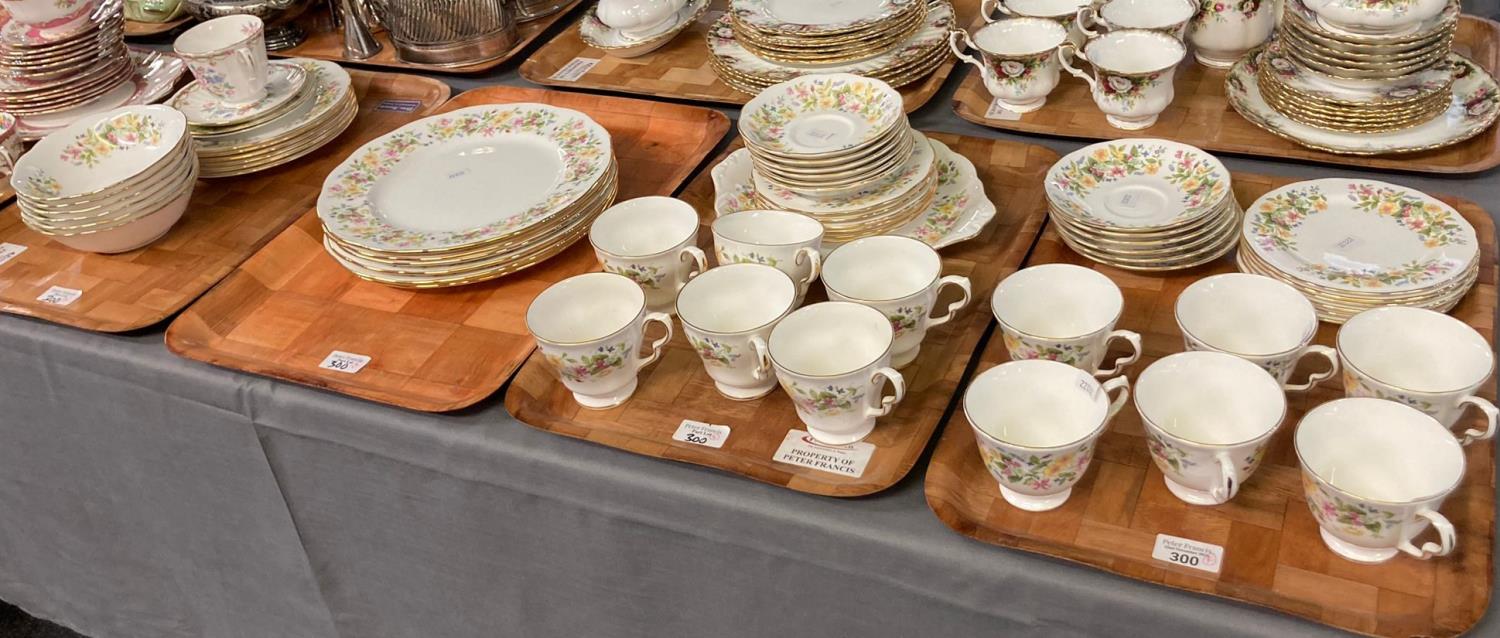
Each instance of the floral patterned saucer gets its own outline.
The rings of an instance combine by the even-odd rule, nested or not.
[[[730,0],[730,12],[734,19],[754,29],[785,34],[806,35],[844,33],[874,26],[915,8],[915,4],[926,0],[849,0],[827,1],[791,0]]]
[[[1141,229],[1180,225],[1223,210],[1230,188],[1230,173],[1218,159],[1196,147],[1158,139],[1126,139],[1095,144],[1078,150],[1061,159],[1049,170],[1045,183],[1047,197],[1053,206],[1077,220],[1105,228]]]
[[[847,214],[879,207],[911,194],[914,189],[926,182],[933,169],[935,154],[932,146],[920,143],[925,137],[919,132],[911,130],[910,134],[916,143],[913,151],[903,164],[894,170],[863,187],[849,192],[825,197],[813,197],[775,185],[757,173],[753,180],[760,195],[772,204],[791,210],[818,215],[832,215]]]
[[[191,125],[211,127],[228,126],[264,117],[292,104],[293,99],[298,96],[306,82],[308,74],[298,63],[290,61],[275,61],[268,65],[269,76],[266,96],[257,101],[239,105],[229,105],[210,93],[200,79],[190,82],[175,94],[167,103],[183,112]]]
[[[1324,179],[1295,183],[1265,194],[1248,209],[1241,229],[1245,242],[1261,261],[1290,277],[1321,289],[1356,292],[1375,290],[1390,293],[1407,293],[1441,287],[1464,276],[1479,253],[1475,230],[1454,208],[1412,189],[1372,180]]]
[[[882,78],[897,69],[922,68],[938,50],[946,54],[948,33],[955,23],[954,10],[947,2],[938,2],[932,5],[922,26],[909,38],[891,50],[874,57],[847,64],[814,67],[775,63],[756,56],[736,40],[729,16],[722,16],[708,31],[706,39],[715,64],[731,73],[771,84],[784,81],[809,73],[845,73]]]
[[[777,153],[800,155],[821,155],[854,149],[874,143],[899,123],[904,123],[905,112],[901,95],[889,85],[881,81],[855,75],[836,73],[803,76],[774,86],[760,93],[744,107],[738,125],[746,144]]]

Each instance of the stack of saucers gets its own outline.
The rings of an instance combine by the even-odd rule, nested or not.
[[[1311,299],[1321,319],[1339,324],[1363,310],[1388,305],[1414,306],[1445,312],[1457,304],[1478,279],[1480,257],[1476,232],[1457,210],[1423,193],[1397,185],[1370,180],[1322,179],[1292,184],[1270,192],[1253,203],[1245,219],[1237,262],[1241,271],[1269,276],[1290,284]]]
[[[875,79],[845,74],[807,75],[766,89],[746,105],[738,126],[753,162],[756,193],[764,207],[799,212],[818,219],[825,227],[827,240],[836,243],[870,235],[883,234],[905,225],[929,207],[937,192],[936,152],[921,133],[910,129],[900,94],[887,84]]]
[[[145,246],[168,232],[184,213],[198,175],[198,166],[182,114],[166,106],[129,106],[77,123],[47,136],[17,162],[11,178],[23,222],[34,231],[77,250],[105,253],[124,252]]]
[[[358,111],[358,102],[348,73],[335,63],[301,58],[271,61],[267,98],[246,105],[229,106],[201,89],[197,80],[183,87],[168,103],[186,113],[191,133],[196,140],[204,178],[225,177],[256,172],[287,163],[315,151],[335,138],[352,123]]]
[[[1045,183],[1051,220],[1064,241],[1074,251],[1094,261],[1127,270],[1144,271],[1166,271],[1191,268],[1217,259],[1235,248],[1241,211],[1233,195],[1229,171],[1214,157],[1198,148],[1159,139],[1127,139],[1090,145],[1064,157],[1049,170]]]
[[[953,7],[945,0],[873,0],[858,2],[810,2],[806,0],[730,0],[730,10],[713,25],[707,36],[712,68],[728,86],[752,95],[767,87],[808,73],[851,73],[880,79],[900,87],[926,76],[948,59],[947,35],[955,23]]]
[[[364,145],[341,163],[326,179],[317,207],[324,230],[324,247],[336,261],[362,279],[404,288],[435,288],[476,283],[521,270],[561,252],[588,232],[590,223],[615,200],[618,173],[608,132],[583,113],[541,104],[519,103],[475,106],[419,120]]]

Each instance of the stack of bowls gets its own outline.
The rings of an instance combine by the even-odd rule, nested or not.
[[[1198,148],[1161,139],[1127,139],[1090,145],[1064,157],[1049,170],[1045,183],[1050,217],[1063,240],[1074,251],[1094,261],[1127,270],[1156,272],[1190,268],[1215,260],[1235,248],[1242,212],[1232,193],[1230,173],[1218,159]]]
[[[880,80],[845,74],[807,75],[766,89],[746,105],[738,126],[754,164],[754,184],[761,207],[802,213],[823,222],[830,242],[840,243],[861,237],[889,233],[913,220],[930,206],[938,189],[937,153],[924,135],[910,128],[899,92]]]
[[[128,106],[75,123],[40,140],[32,150],[18,160],[11,178],[23,222],[31,229],[76,250],[104,253],[124,252],[144,246],[166,234],[184,214],[198,175],[198,165],[191,138],[186,133],[186,120],[180,112],[165,106]]]

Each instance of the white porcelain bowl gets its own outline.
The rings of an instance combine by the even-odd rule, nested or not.
[[[146,246],[163,236],[181,219],[191,198],[192,190],[191,185],[185,192],[155,212],[141,217],[128,224],[100,232],[78,235],[50,237],[54,240],[76,250],[106,254],[125,252]]]
[[[11,182],[18,194],[33,199],[52,202],[93,197],[151,169],[159,163],[170,158],[186,133],[186,117],[180,112],[165,105],[123,107],[75,123],[46,136],[16,163]]]

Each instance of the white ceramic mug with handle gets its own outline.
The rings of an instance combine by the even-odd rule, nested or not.
[[[698,213],[689,203],[670,197],[650,196],[632,199],[618,203],[601,213],[590,228],[589,239],[605,271],[625,276],[636,282],[645,292],[649,309],[658,312],[672,312],[678,291],[693,277],[707,269],[706,254],[695,245],[699,228]]]
[[[797,283],[799,303],[812,283],[820,276],[822,260],[821,255],[824,228],[820,222],[808,216],[792,212],[768,210],[751,210],[718,217],[712,224],[716,260],[721,265],[744,263],[753,263],[771,266],[789,275]]]
[[[992,298],[992,310],[1001,330],[1011,360],[1046,359],[1068,364],[1100,377],[1116,376],[1139,359],[1142,351],[1140,334],[1131,331],[1114,329],[1125,308],[1123,296],[1118,286],[1097,271],[1070,264],[1047,264],[1023,269],[1002,280]],[[1101,368],[1110,343],[1117,340],[1125,341],[1132,352],[1118,358],[1106,369]]]
[[[1047,97],[1059,83],[1060,73],[1057,50],[1067,40],[1068,30],[1056,21],[1039,18],[1016,18],[987,24],[971,36],[968,32],[956,29],[950,32],[949,45],[956,57],[979,69],[987,91],[1007,109],[1017,114],[1038,110],[1045,105]],[[965,53],[965,46],[979,51],[980,57],[976,58]]]
[[[1318,329],[1319,321],[1311,302],[1291,286],[1268,277],[1243,273],[1225,273],[1198,280],[1183,290],[1176,301],[1175,318],[1188,350],[1209,350],[1232,354],[1261,366],[1290,392],[1304,392],[1339,372],[1339,360],[1334,348],[1310,344]],[[1309,356],[1319,357],[1327,361],[1326,370],[1314,371],[1304,383],[1291,383],[1290,378],[1300,361]]]
[[[1149,451],[1169,490],[1182,501],[1196,505],[1220,505],[1233,498],[1258,467],[1271,438],[1286,416],[1286,399],[1280,384],[1259,366],[1232,355],[1217,352],[1201,351],[1177,353],[1160,359],[1141,372],[1135,385],[1134,400],[1146,431]]]
[[[791,399],[801,421],[816,440],[830,445],[842,445],[861,441],[875,428],[877,418],[888,415],[905,396],[905,378],[891,366],[893,331],[884,315],[870,307],[846,302],[824,302],[801,308],[780,321],[773,330],[769,342],[769,351],[778,380]],[[890,384],[895,392],[890,396],[882,395],[885,384]]]
[[[187,30],[174,41],[173,51],[183,59],[200,85],[228,105],[248,104],[266,97],[269,78],[268,62],[263,23],[260,18],[249,15],[229,15],[203,22]]]
[[[1063,69],[1088,83],[1095,101],[1110,125],[1125,130],[1137,130],[1152,127],[1175,98],[1174,80],[1177,65],[1186,55],[1185,45],[1176,38],[1161,32],[1141,29],[1121,29],[1091,39],[1081,48],[1066,43],[1059,50],[1059,61]],[[1093,74],[1082,72],[1069,61],[1074,57],[1089,62],[1093,67]]]
[[[570,277],[548,287],[532,301],[525,314],[526,327],[535,339],[544,358],[553,368],[579,404],[589,409],[608,409],[624,403],[637,388],[639,371],[657,360],[673,333],[670,316],[646,309],[644,292],[625,276],[597,272]],[[649,356],[641,357],[640,350],[648,323],[660,323],[666,333],[651,344]]]
[[[750,400],[769,394],[776,387],[776,378],[770,364],[768,339],[775,325],[796,307],[798,297],[795,283],[784,272],[767,265],[747,263],[722,266],[710,269],[686,284],[678,296],[676,306],[682,328],[719,392],[732,400]]]
[[[972,295],[969,279],[959,275],[942,276],[942,261],[937,252],[922,241],[902,236],[886,235],[860,239],[843,245],[833,251],[824,263],[823,282],[830,300],[853,302],[871,307],[886,316],[894,332],[892,364],[901,369],[915,360],[929,329],[949,322],[970,302]],[[941,316],[931,316],[945,287],[957,288],[961,296],[947,305]]]
[[[1304,415],[1293,440],[1302,470],[1304,495],[1326,546],[1342,558],[1361,563],[1382,563],[1403,552],[1421,561],[1450,554],[1458,542],[1453,524],[1437,510],[1464,478],[1466,458],[1459,441],[1436,420],[1410,407],[1374,398],[1347,398],[1321,404]],[[1430,525],[1436,532],[1436,542],[1415,542]]]

